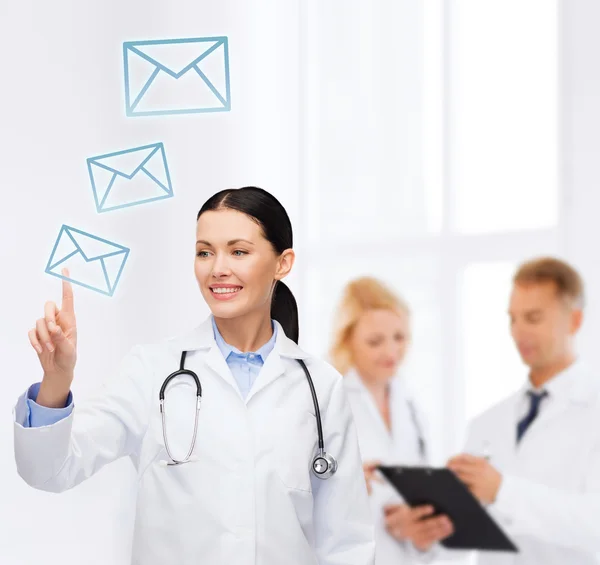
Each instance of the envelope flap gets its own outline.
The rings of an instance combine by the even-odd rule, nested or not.
[[[53,249],[47,265],[47,269],[51,269],[63,262],[65,259],[80,253],[80,249],[71,236],[69,236],[67,227],[63,225],[61,228],[60,232]]]
[[[74,228],[67,228],[67,232],[74,241],[81,251],[86,261],[93,261],[109,255],[129,252],[128,248],[122,246],[101,238],[81,231]]]
[[[225,42],[227,38],[216,37],[214,38],[206,38],[137,42],[128,42],[128,47],[159,67],[166,72],[176,77],[183,74]]]
[[[160,149],[160,143],[147,146],[141,147],[93,157],[88,160],[92,163],[96,164],[116,174],[130,178],[134,175],[153,154]]]

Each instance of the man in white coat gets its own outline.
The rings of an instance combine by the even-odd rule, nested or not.
[[[448,465],[467,485],[475,496],[482,502],[518,547],[519,553],[479,553],[478,565],[583,565],[600,563],[600,493],[600,380],[597,374],[588,372],[575,354],[574,340],[582,322],[583,284],[577,272],[567,264],[551,257],[531,261],[521,266],[515,275],[509,310],[512,336],[523,361],[529,368],[529,379],[520,391],[494,406],[474,421],[470,427],[465,453],[453,458]]]

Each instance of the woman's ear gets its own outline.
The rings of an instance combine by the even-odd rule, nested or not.
[[[275,275],[275,280],[280,280],[284,278],[288,275],[292,268],[295,261],[295,252],[291,248],[282,252],[278,259],[278,264],[277,269]]]

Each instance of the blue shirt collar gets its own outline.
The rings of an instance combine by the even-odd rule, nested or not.
[[[217,327],[214,317],[211,316],[215,341],[225,360],[227,360],[232,354],[237,356],[246,358],[250,355],[257,357],[264,363],[266,359],[275,346],[277,335],[277,325],[272,322],[273,334],[269,341],[255,352],[244,353],[229,344],[227,344],[221,335]]]

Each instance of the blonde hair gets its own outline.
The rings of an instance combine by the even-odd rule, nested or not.
[[[332,345],[329,352],[331,363],[342,375],[347,373],[353,364],[349,341],[352,332],[362,314],[367,310],[378,309],[391,310],[399,314],[410,315],[407,303],[399,297],[380,281],[372,277],[361,277],[350,282],[346,285],[335,315]]]
[[[558,296],[577,308],[583,308],[584,304],[584,286],[582,278],[576,270],[569,264],[561,260],[550,257],[542,257],[531,260],[525,263],[520,266],[514,276],[513,281],[514,284],[536,284],[550,282],[554,283],[557,289]]]

